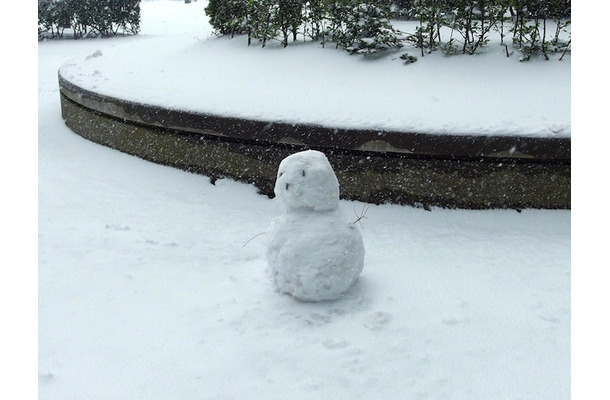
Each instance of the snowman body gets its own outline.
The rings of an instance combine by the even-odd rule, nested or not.
[[[338,298],[354,284],[363,269],[364,261],[364,247],[361,234],[356,224],[347,220],[339,208],[339,185],[333,170],[325,155],[317,151],[309,150],[294,154],[284,159],[280,164],[274,191],[278,199],[282,202],[285,212],[273,220],[266,236],[268,238],[266,255],[270,274],[277,290],[291,295],[300,301],[311,301],[334,300]]]

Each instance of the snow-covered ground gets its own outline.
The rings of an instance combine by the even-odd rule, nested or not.
[[[266,274],[264,235],[257,237],[281,211],[278,202],[256,194],[254,187],[223,179],[211,185],[207,178],[146,162],[87,141],[69,131],[60,117],[57,70],[72,59],[82,60],[97,50],[110,54],[124,45],[145,48],[153,39],[175,41],[178,58],[185,42],[204,37],[207,27],[184,23],[187,18],[206,20],[192,8],[202,8],[205,2],[160,1],[142,3],[142,35],[135,37],[38,43],[38,190],[20,197],[23,181],[13,172],[34,159],[18,152],[10,157],[9,184],[13,201],[4,209],[12,221],[36,226],[35,212],[14,213],[14,207],[38,197],[38,248],[12,246],[29,238],[17,231],[5,241],[12,259],[4,268],[16,269],[38,259],[38,302],[14,308],[28,290],[15,289],[18,279],[4,280],[4,308],[13,324],[4,324],[9,348],[24,335],[20,316],[38,310],[38,388],[41,399],[371,399],[570,399],[571,246],[571,211],[491,211],[425,210],[393,205],[371,206],[362,222],[366,264],[358,283],[341,300],[325,303],[301,303],[275,292]],[[31,342],[29,348],[17,346],[15,362],[5,363],[3,375],[9,382],[24,359],[32,361]],[[353,217],[363,209],[363,203],[342,201],[339,206]],[[24,121],[14,126],[20,133],[33,135],[35,128]],[[24,103],[6,105],[9,115],[18,115]],[[25,393],[33,388],[30,381],[10,387]],[[593,365],[589,377],[603,377],[603,366]],[[586,333],[590,339],[600,338],[598,330]]]

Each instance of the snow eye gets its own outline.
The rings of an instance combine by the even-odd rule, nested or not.
[[[287,191],[289,188],[290,184],[288,183],[286,183],[285,187]]]
[[[302,176],[305,176],[306,175],[305,170],[302,170]]]
[[[280,178],[283,174],[283,172],[280,172],[279,175]]]

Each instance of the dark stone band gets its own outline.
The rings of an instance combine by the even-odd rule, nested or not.
[[[264,194],[272,196],[277,168],[281,160],[292,153],[306,149],[317,149],[326,154],[337,175],[340,185],[342,198],[374,203],[388,203],[473,209],[494,208],[530,208],[569,209],[571,204],[571,140],[567,138],[549,138],[493,136],[441,135],[401,132],[334,128],[312,125],[259,121],[181,111],[127,101],[86,90],[70,82],[60,74],[59,79],[62,115],[67,125],[76,133],[97,143],[158,163],[209,176],[213,180],[225,177],[253,184]]]

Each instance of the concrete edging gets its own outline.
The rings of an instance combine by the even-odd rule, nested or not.
[[[262,194],[272,196],[277,168],[283,158],[297,151],[314,148],[325,153],[336,172],[341,188],[341,198],[373,203],[387,203],[472,209],[513,208],[571,209],[571,140],[567,138],[546,138],[495,136],[441,135],[401,132],[328,128],[321,126],[250,120],[188,112],[132,102],[86,90],[74,84],[59,74],[59,81],[62,117],[74,132],[92,141],[150,161],[209,176],[213,180],[225,177],[255,185]]]

